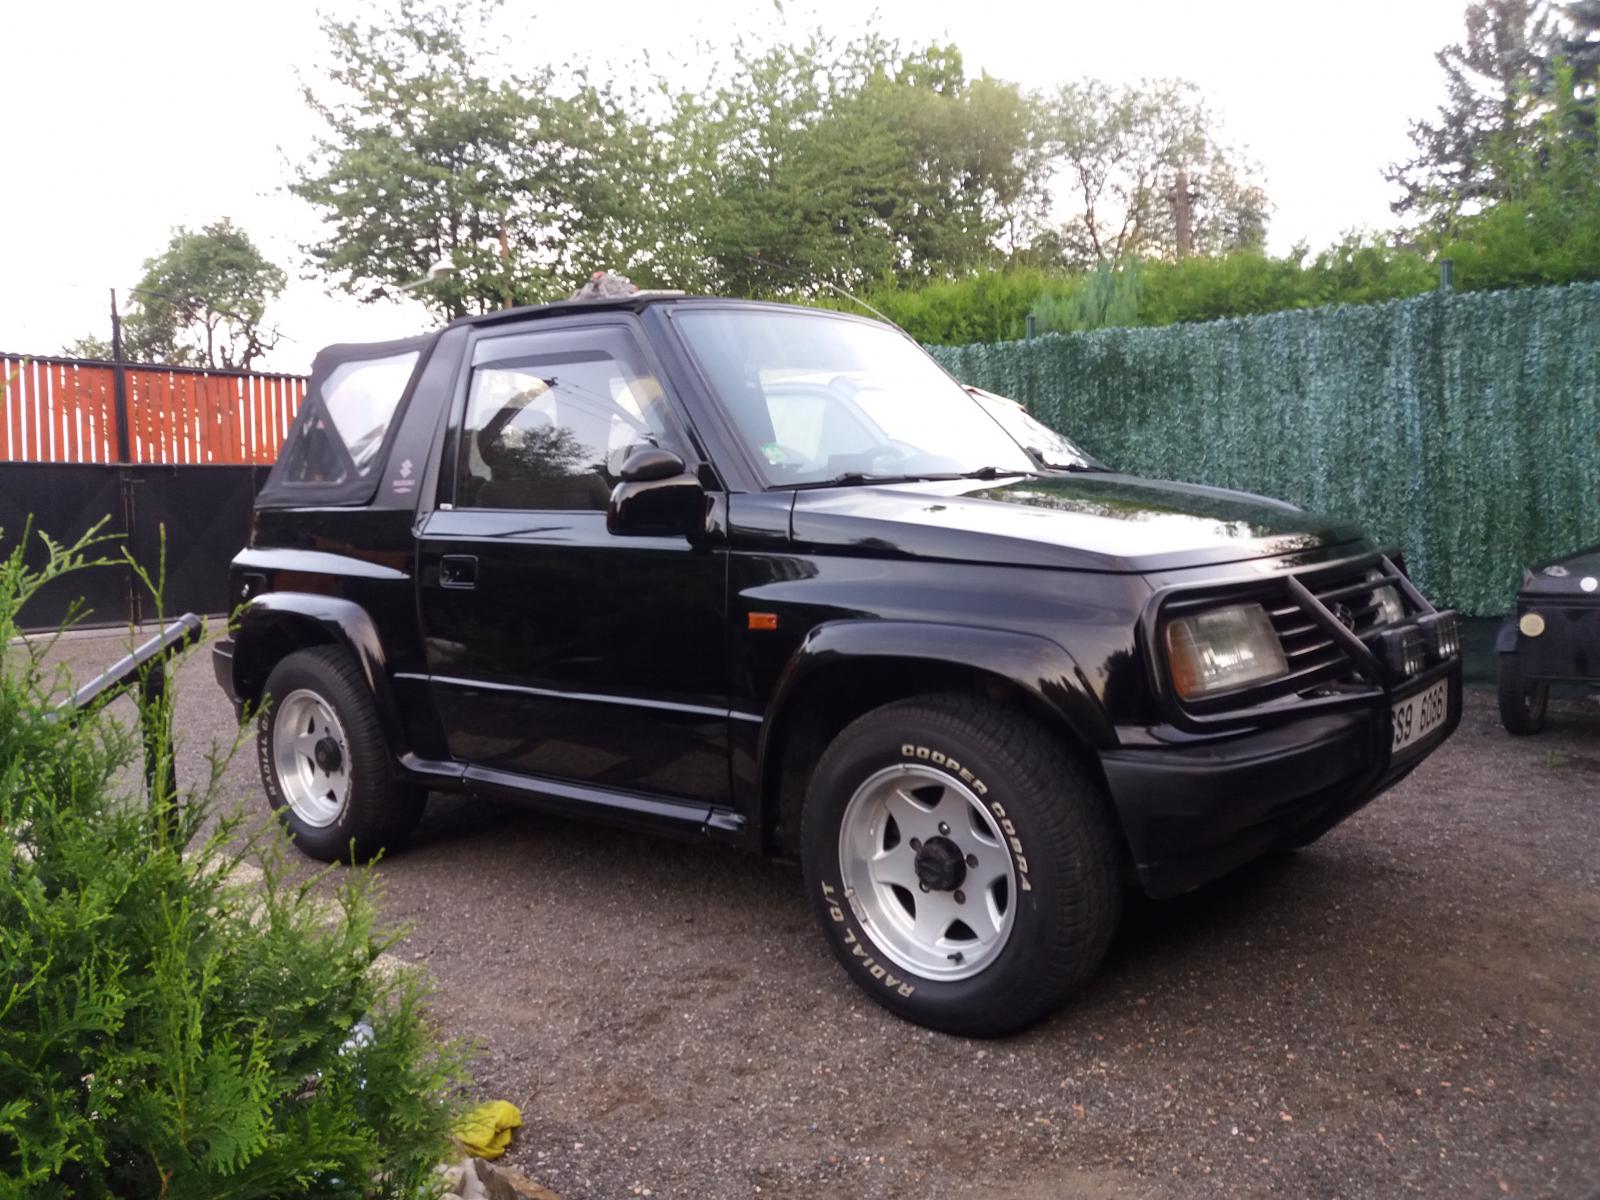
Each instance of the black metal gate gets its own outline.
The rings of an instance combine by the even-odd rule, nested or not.
[[[224,613],[227,606],[227,569],[229,561],[248,541],[253,500],[270,467],[245,465],[128,465],[45,463],[0,463],[0,554],[9,554],[31,520],[33,530],[26,555],[33,566],[46,558],[40,532],[59,542],[70,542],[103,519],[102,532],[116,539],[101,547],[105,557],[119,558],[123,547],[155,578],[161,565],[164,529],[166,577],[164,612]],[[29,630],[56,628],[76,600],[82,600],[84,626],[116,626],[156,619],[155,602],[124,564],[78,572],[47,585],[20,616]]]

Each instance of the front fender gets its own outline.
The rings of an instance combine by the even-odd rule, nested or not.
[[[758,754],[762,778],[767,778],[769,748],[784,726],[793,698],[816,673],[846,661],[874,659],[925,662],[977,670],[1013,683],[1065,723],[1086,747],[1096,751],[1118,745],[1113,725],[1072,655],[1052,640],[1032,634],[943,623],[851,619],[827,623],[814,628],[798,646],[780,675],[763,724]]]
[[[1515,617],[1506,619],[1498,629],[1496,637],[1496,652],[1505,653],[1515,652],[1518,648],[1518,626]]]
[[[233,693],[242,702],[259,702],[269,672],[286,653],[312,645],[333,643],[347,650],[358,665],[373,694],[379,715],[392,746],[399,747],[402,728],[390,686],[387,658],[378,630],[369,612],[351,600],[311,593],[269,592],[247,603],[240,613],[234,638]]]

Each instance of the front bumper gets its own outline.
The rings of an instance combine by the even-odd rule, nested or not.
[[[1408,774],[1449,736],[1459,722],[1462,698],[1460,658],[1454,658],[1394,690],[1374,690],[1370,702],[1233,735],[1159,745],[1139,745],[1102,753],[1102,765],[1143,888],[1154,897],[1170,896],[1198,887],[1273,849],[1306,843],[1328,830]],[[1448,716],[1439,729],[1395,756],[1391,756],[1391,705],[1444,679],[1451,679]]]

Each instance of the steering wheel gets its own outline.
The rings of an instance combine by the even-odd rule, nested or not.
[[[919,447],[898,439],[887,439],[873,455],[874,459],[885,457],[891,450],[898,453],[898,461],[904,462],[923,454],[923,450]]]
[[[760,451],[767,464],[774,467],[803,467],[811,461],[809,457],[795,448],[776,442],[767,442],[760,447]]]

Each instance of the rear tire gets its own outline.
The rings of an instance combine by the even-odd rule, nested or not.
[[[297,848],[321,861],[367,861],[384,850],[402,846],[422,814],[426,793],[393,777],[391,751],[381,725],[370,688],[350,655],[337,647],[324,646],[295,652],[277,663],[265,685],[266,700],[258,721],[258,762],[269,801]]]
[[[887,705],[854,721],[827,747],[808,785],[802,819],[802,858],[807,888],[820,924],[846,971],[875,1001],[904,1018],[951,1034],[994,1037],[1023,1029],[1057,1007],[1097,971],[1115,934],[1121,912],[1120,847],[1103,788],[1053,731],[1006,706],[964,695],[936,695]]]
[[[1519,655],[1514,652],[1500,652],[1498,671],[1498,700],[1502,723],[1508,732],[1520,736],[1538,734],[1544,727],[1548,702],[1548,682],[1528,681],[1522,675]]]

